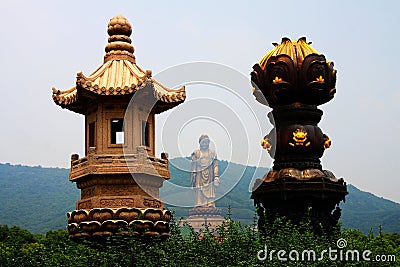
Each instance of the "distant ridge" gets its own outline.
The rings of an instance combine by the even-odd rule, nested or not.
[[[34,233],[44,233],[50,230],[59,229],[65,229],[67,221],[66,213],[75,208],[75,202],[79,197],[79,191],[74,184],[68,181],[69,169],[59,168],[44,168],[39,166],[33,167],[0,163],[0,212],[0,224],[15,225],[25,228]],[[346,199],[346,203],[342,204],[342,217],[343,227],[359,229],[365,233],[369,232],[371,227],[376,234],[381,224],[384,232],[395,232],[400,233],[400,204],[391,201],[360,190],[352,185],[348,185],[349,194]],[[269,170],[265,168],[257,168],[220,160],[219,164],[222,183],[227,178],[242,176],[235,187],[226,195],[215,203],[222,209],[226,217],[228,205],[234,218],[246,224],[253,224],[254,210],[253,202],[250,198],[249,186],[252,179],[261,177]],[[171,183],[183,186],[189,186],[189,174],[181,169],[189,169],[189,160],[185,158],[170,159]],[[188,216],[188,208],[169,207],[174,210],[177,218]],[[161,192],[162,195],[168,194],[173,188],[164,187]]]
[[[0,200],[2,204],[0,207],[0,224],[15,225],[25,228],[34,233],[45,233],[49,230],[56,229],[66,229],[66,212],[75,208],[75,202],[79,197],[79,192],[75,184],[68,181],[69,170],[62,168],[43,168],[39,166],[33,167],[5,164],[0,164]]]
[[[386,199],[382,197],[378,197],[371,193],[363,191],[352,185],[348,185],[349,194],[345,203],[341,205],[342,211],[342,220],[344,227],[349,228],[359,229],[366,233],[372,229],[375,234],[378,233],[380,225],[382,226],[382,232],[395,232],[400,233],[400,204]]]

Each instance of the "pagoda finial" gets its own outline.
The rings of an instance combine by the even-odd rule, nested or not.
[[[134,49],[130,36],[132,32],[132,27],[131,25],[125,16],[119,14],[115,16],[109,21],[108,26],[107,32],[110,37],[108,39],[108,43],[105,48],[106,55],[104,57],[104,62],[111,60],[128,60],[135,63],[135,56],[133,55]]]

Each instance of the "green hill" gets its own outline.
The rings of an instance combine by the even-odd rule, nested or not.
[[[69,170],[60,168],[43,168],[39,166],[33,167],[5,164],[0,164],[0,201],[2,204],[0,207],[0,224],[15,225],[29,230],[34,233],[45,233],[50,230],[55,229],[65,229],[66,225],[66,213],[75,208],[75,202],[79,197],[79,191],[73,183],[69,182],[68,178]]]
[[[344,227],[348,228],[359,229],[365,233],[367,233],[372,228],[373,232],[377,233],[380,225],[382,225],[382,230],[385,232],[395,232],[400,233],[400,204],[394,202],[374,195],[371,193],[362,191],[352,185],[348,185],[349,194],[346,198],[346,202],[341,204],[342,212],[341,220],[343,223]]]
[[[33,167],[5,164],[0,164],[0,200],[2,204],[0,208],[0,224],[15,225],[28,229],[34,233],[44,233],[50,230],[59,229],[65,229],[66,221],[66,212],[73,210],[75,206],[75,202],[79,197],[79,191],[74,184],[68,181],[69,169],[57,168],[43,168],[39,166]],[[346,199],[346,203],[342,203],[342,215],[341,220],[345,228],[352,228],[359,229],[365,233],[369,232],[370,228],[377,232],[379,225],[383,225],[383,232],[400,232],[400,204],[378,197],[370,193],[361,191],[352,185],[348,185],[349,194]],[[254,210],[253,202],[250,198],[251,193],[249,189],[253,179],[261,177],[267,172],[268,168],[259,168],[232,163],[221,160],[219,164],[221,184],[217,192],[225,190],[230,192],[216,202],[216,205],[223,210],[225,217],[229,205],[234,218],[246,224],[253,224]],[[185,158],[177,158],[170,161],[171,178],[169,183],[161,189],[161,196],[167,199],[174,195],[180,196],[173,184],[189,187],[189,175],[187,171],[189,167],[189,161]],[[188,216],[188,208],[166,206],[176,211],[176,218]],[[193,198],[186,191],[186,198]],[[229,191],[230,186],[234,188]]]

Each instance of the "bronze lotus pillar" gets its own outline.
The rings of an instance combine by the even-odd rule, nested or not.
[[[264,222],[273,222],[277,216],[284,216],[295,223],[303,221],[309,216],[316,232],[330,232],[339,220],[341,212],[338,206],[348,192],[343,178],[337,179],[332,172],[323,169],[320,160],[325,150],[331,146],[331,140],[318,126],[323,113],[318,106],[332,100],[336,91],[336,73],[333,62],[328,61],[324,56],[311,47],[304,37],[296,41],[285,38],[263,57],[258,64],[254,65],[251,77],[253,88],[257,101],[273,109],[267,116],[274,127],[262,140],[262,145],[274,160],[273,168],[261,179],[257,179],[253,189],[252,197],[260,215],[259,222],[260,231],[265,226]]]

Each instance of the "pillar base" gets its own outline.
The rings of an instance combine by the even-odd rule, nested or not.
[[[115,233],[125,234],[148,235],[159,235],[162,237],[168,237],[170,228],[169,223],[171,219],[171,213],[169,210],[165,210],[149,208],[140,208],[122,207],[117,209],[105,208],[99,208],[75,210],[67,214],[68,218],[68,230],[70,239],[91,238],[102,238]]]
[[[341,215],[340,209],[338,206],[348,193],[346,184],[342,178],[338,179],[329,171],[316,169],[310,169],[300,170],[293,168],[278,170],[273,170],[268,173],[261,179],[257,179],[253,190],[252,197],[258,208],[259,220],[259,228],[261,232],[265,228],[265,224],[272,223],[278,216],[283,216],[295,223],[303,222],[310,219],[315,232],[318,234],[325,232],[331,232],[336,226]]]

